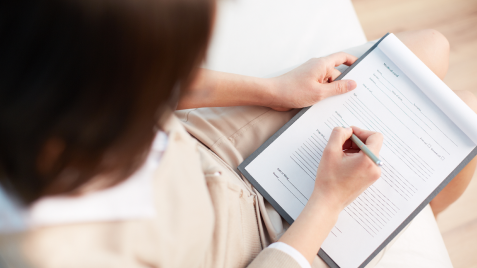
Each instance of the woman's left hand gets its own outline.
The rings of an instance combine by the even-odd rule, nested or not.
[[[355,81],[351,80],[344,80],[334,81],[341,73],[335,67],[344,64],[349,66],[354,63],[357,59],[356,57],[343,52],[339,52],[320,58],[314,58],[309,60],[300,66],[287,73],[277,77],[270,78],[273,86],[270,90],[271,100],[268,107],[278,111],[287,111],[293,108],[301,108],[313,105],[319,101],[331,96],[345,93],[355,89],[357,85]]]

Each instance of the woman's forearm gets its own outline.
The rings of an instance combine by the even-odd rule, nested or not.
[[[272,80],[263,78],[252,77],[215,71],[200,69],[195,79],[191,85],[181,97],[179,101],[177,109],[184,109],[206,107],[218,107],[237,106],[250,105],[267,106],[273,99],[271,92],[272,84]]]
[[[317,254],[322,244],[337,221],[341,209],[333,206],[325,200],[316,195],[312,195],[312,196],[303,210],[295,221],[279,240],[279,242],[285,243],[299,251],[311,264],[314,258]]]
[[[341,73],[333,67],[342,64],[351,65],[357,58],[346,53],[340,52],[321,58],[311,59],[287,73],[274,78],[260,78],[203,69],[199,69],[197,75],[188,88],[183,90],[177,109],[184,109],[206,107],[218,107],[252,105],[269,107],[278,111],[285,111],[295,108],[301,108],[310,106],[323,99],[335,95],[345,93],[356,88],[356,82],[351,80],[333,81]]]

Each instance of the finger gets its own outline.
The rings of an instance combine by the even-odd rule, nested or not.
[[[327,144],[325,150],[328,150],[332,152],[341,152],[342,154],[344,144],[351,136],[353,132],[354,131],[350,128],[335,127],[334,129],[333,129]]]
[[[352,130],[353,128],[353,133],[361,140],[364,142],[366,141],[368,137],[375,133],[377,133],[376,132],[368,130],[362,129],[356,126],[351,126]]]
[[[320,85],[320,86],[323,90],[323,97],[325,98],[336,95],[342,94],[350,91],[356,88],[357,86],[356,82],[353,80],[338,80],[340,81],[336,81],[329,83]]]
[[[365,143],[368,148],[376,155],[379,155],[379,153],[381,149],[383,141],[383,136],[381,133],[377,133],[377,132],[368,137]]]
[[[361,141],[363,141],[370,150],[377,155],[378,155],[382,145],[383,139],[383,137],[381,133],[376,132],[362,129],[358,127],[354,126],[352,126],[353,132]]]
[[[358,145],[351,141],[351,145],[350,148],[353,149],[359,149]]]
[[[343,153],[350,154],[358,153],[362,150],[356,149],[348,149],[342,152],[345,152]]]
[[[353,64],[358,58],[354,56],[344,52],[339,52],[327,56],[324,58],[336,67],[342,64],[349,66]]]
[[[345,141],[342,147],[343,150],[351,149],[354,143],[349,139]]]
[[[276,111],[282,112],[287,111],[293,110],[291,109],[293,108],[278,107],[269,107],[272,109]]]
[[[341,72],[338,70],[334,68],[332,68],[331,71],[331,75],[330,79],[331,78],[329,82],[333,82],[340,74],[341,76]]]

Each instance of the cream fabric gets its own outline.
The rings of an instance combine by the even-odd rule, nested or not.
[[[310,264],[306,258],[298,251],[294,248],[287,244],[283,242],[275,242],[268,246],[268,248],[272,248],[280,250],[286,253],[295,259],[299,264],[301,268],[311,268]]]

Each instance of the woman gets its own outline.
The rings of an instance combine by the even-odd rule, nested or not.
[[[3,232],[0,238],[2,257],[7,264],[17,267],[221,267],[300,267],[324,265],[315,255],[333,226],[340,211],[380,176],[380,169],[347,141],[354,132],[378,155],[382,141],[381,134],[356,128],[334,130],[319,167],[313,194],[301,215],[286,231],[277,232],[267,211],[271,209],[256,190],[236,172],[237,165],[298,111],[290,109],[305,107],[330,96],[354,90],[355,81],[333,81],[339,74],[335,66],[354,63],[356,57],[343,52],[323,58],[313,59],[285,75],[270,79],[254,78],[197,69],[204,57],[212,27],[215,7],[214,1],[162,0],[47,0],[43,1],[16,1],[1,6],[0,37],[0,100],[2,136],[0,140],[1,186],[21,205],[12,210],[24,227],[22,232]],[[399,36],[432,70],[442,77],[445,73],[446,41],[434,31],[403,34]],[[475,167],[474,161],[453,182],[464,190]],[[444,208],[452,198],[445,191],[435,201],[435,211]],[[188,108],[235,106],[258,106],[181,111],[171,114],[172,107]],[[437,53],[445,57],[439,61],[429,60]],[[435,51],[420,51],[430,45]]]

